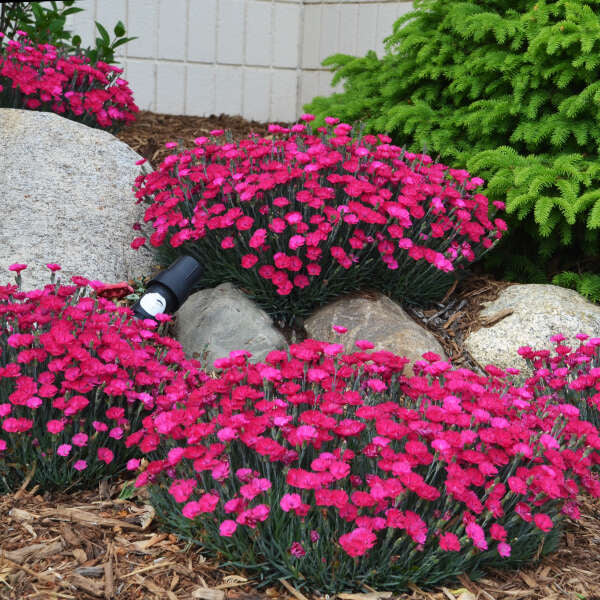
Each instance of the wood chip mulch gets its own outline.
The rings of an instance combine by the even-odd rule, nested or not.
[[[42,496],[22,491],[0,497],[0,600],[50,599],[81,600],[107,599],[132,600],[186,600],[196,598],[207,600],[255,600],[261,598],[294,598],[298,600],[326,600],[322,597],[305,595],[286,582],[280,586],[257,591],[243,573],[221,570],[213,557],[203,555],[197,548],[188,546],[159,528],[152,508],[144,502],[143,495],[130,500],[117,499],[124,483],[100,486],[100,490],[68,494],[46,494]],[[411,593],[395,595],[366,588],[362,594],[338,594],[339,600],[515,600],[600,600],[600,551],[600,502],[582,498],[582,520],[567,523],[564,539],[558,552],[544,558],[536,565],[517,571],[489,571],[484,578],[474,582],[465,576],[438,589],[426,590],[413,586]]]
[[[119,139],[127,144],[139,154],[145,158],[156,168],[166,156],[173,153],[174,149],[165,149],[165,142],[178,142],[183,149],[195,148],[194,139],[201,136],[208,136],[210,131],[220,129],[230,132],[232,138],[236,141],[248,136],[252,132],[263,136],[268,134],[268,124],[246,120],[241,117],[224,115],[203,117],[157,114],[147,111],[141,111],[135,123],[124,128],[116,135]]]
[[[411,317],[430,331],[442,346],[447,356],[456,367],[464,367],[477,371],[482,371],[482,367],[468,352],[464,346],[464,342],[470,333],[484,327],[490,327],[511,314],[511,310],[494,315],[492,319],[481,318],[480,314],[486,303],[496,300],[502,291],[513,284],[509,282],[495,280],[484,275],[472,275],[460,282],[456,282],[449,290],[444,299],[427,310],[409,306],[404,307]]]

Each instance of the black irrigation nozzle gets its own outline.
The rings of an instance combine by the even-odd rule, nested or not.
[[[177,311],[186,300],[194,287],[198,284],[203,272],[202,267],[199,262],[190,256],[182,256],[169,266],[166,270],[162,271],[150,281],[145,293],[135,304],[132,309],[136,317],[144,319],[153,318],[160,313],[172,314]]]

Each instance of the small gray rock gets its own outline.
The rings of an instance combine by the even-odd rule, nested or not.
[[[382,294],[376,294],[375,299],[355,296],[339,299],[315,312],[304,324],[310,338],[326,341],[343,343],[347,352],[357,351],[355,344],[356,340],[365,339],[375,344],[375,350],[386,350],[398,355],[406,357],[412,362],[422,359],[422,354],[431,351],[445,358],[443,348],[431,333],[412,320],[398,304]],[[333,324],[345,327],[349,330],[342,336],[336,335],[332,329]]]
[[[49,262],[61,264],[63,270],[59,274],[63,282],[69,283],[72,274],[111,283],[149,273],[153,262],[148,252],[131,250],[130,244],[135,235],[132,225],[143,220],[144,206],[136,205],[132,187],[141,170],[135,163],[141,157],[125,144],[107,132],[85,126],[52,113],[0,108],[0,273],[4,284],[12,279],[6,268],[13,263],[26,263],[29,267],[23,274],[23,288],[30,289],[49,283],[49,272],[44,265]]]
[[[202,290],[190,296],[177,314],[176,329],[176,336],[189,357],[201,360],[204,365],[211,366],[216,358],[225,357],[233,350],[247,350],[252,353],[251,362],[261,362],[271,350],[286,348],[286,341],[283,335],[275,328],[267,314],[230,283],[225,283],[214,288]]]
[[[518,347],[529,346],[535,350],[552,349],[553,345],[549,339],[553,335],[561,333],[576,342],[572,337],[579,333],[585,333],[593,337],[600,336],[600,307],[589,302],[575,291],[556,286],[543,284],[521,284],[511,286],[502,291],[496,300],[487,304],[481,315],[484,319],[493,320],[495,316],[513,310],[512,314],[506,316],[490,327],[484,327],[470,334],[465,342],[465,348],[481,366],[493,364],[501,368],[513,367],[521,369],[524,374],[530,373],[525,362],[518,354]]]

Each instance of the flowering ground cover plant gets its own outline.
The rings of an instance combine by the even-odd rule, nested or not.
[[[548,350],[541,350],[535,351],[528,347],[519,348],[519,353],[534,369],[534,375],[531,382],[538,386],[544,386],[548,394],[559,395],[579,409],[581,418],[593,423],[595,427],[600,429],[600,338],[591,338],[585,334],[579,334],[575,336],[579,342],[579,346],[575,348],[566,344],[566,337],[560,334],[552,337],[551,341],[555,344],[554,353]]]
[[[0,106],[5,107],[30,109],[55,112],[65,117],[90,126],[116,132],[125,124],[133,122],[138,109],[127,81],[121,78],[122,69],[101,61],[92,64],[87,57],[71,54],[50,44],[34,44],[22,34],[18,39],[6,41],[0,53]]]
[[[206,378],[196,361],[187,361],[179,344],[170,338],[161,336],[154,320],[133,320],[131,310],[100,296],[106,291],[102,284],[74,277],[74,285],[48,285],[42,290],[23,292],[15,285],[0,285],[0,492],[13,491],[33,468],[33,484],[39,484],[42,490],[93,485],[103,478],[128,468],[137,469],[136,448],[126,448],[124,441],[130,431],[140,428],[142,417],[157,407],[169,407]],[[97,297],[85,297],[84,292],[88,283],[97,290]],[[25,265],[17,264],[10,267],[19,274]],[[56,270],[59,266],[51,264],[49,268]]]
[[[490,365],[485,376],[451,366],[431,352],[414,365],[412,377],[403,373],[407,360],[385,351],[367,353],[372,343],[357,341],[360,351],[342,356],[342,345],[307,340],[284,351],[271,351],[264,364],[246,364],[246,351],[236,351],[214,363],[220,374],[200,386],[184,404],[145,418],[144,429],[128,438],[152,459],[138,477],[136,485],[149,485],[153,504],[166,525],[181,536],[217,553],[228,564],[252,570],[266,584],[282,576],[323,593],[334,593],[367,584],[380,589],[402,590],[410,582],[428,586],[465,572],[477,577],[482,566],[514,566],[555,548],[564,517],[578,518],[576,495],[582,490],[599,497],[600,483],[591,470],[599,461],[600,438],[594,425],[579,418],[579,410],[555,394],[545,394],[533,381],[516,388],[510,374]]]
[[[491,214],[504,207],[500,201],[489,207],[487,198],[475,191],[484,182],[462,170],[452,170],[427,156],[405,152],[384,135],[353,136],[352,127],[329,118],[327,128],[310,129],[311,114],[302,116],[304,121],[289,128],[271,124],[269,137],[252,136],[235,144],[225,141],[219,129],[195,140],[198,147],[168,156],[155,172],[140,176],[136,181],[137,201],[149,204],[144,217],[155,229],[149,241],[166,265],[181,253],[193,255],[205,266],[204,288],[230,280],[242,288],[273,316],[305,316],[314,308],[339,295],[364,287],[376,288],[404,301],[427,301],[440,298],[466,263],[473,261],[493,245],[505,229],[505,222]],[[140,236],[131,243],[135,249],[143,245],[147,240]]]

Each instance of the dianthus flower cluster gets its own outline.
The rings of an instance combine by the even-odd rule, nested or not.
[[[321,591],[334,592],[357,581],[396,591],[411,582],[428,585],[488,564],[514,564],[534,557],[542,543],[548,549],[557,538],[563,516],[578,518],[577,495],[581,490],[600,497],[600,483],[592,472],[600,461],[600,438],[594,425],[580,419],[578,408],[562,401],[559,394],[545,394],[533,379],[521,386],[515,385],[517,370],[504,371],[489,365],[485,377],[466,369],[456,369],[431,352],[413,366],[414,375],[403,374],[407,360],[385,351],[367,352],[374,345],[359,340],[359,352],[343,355],[343,345],[307,340],[284,351],[272,351],[261,364],[246,364],[247,352],[238,351],[214,363],[220,373],[193,392],[187,403],[144,419],[144,428],[127,439],[153,458],[138,477],[136,485],[149,485],[156,510],[172,529],[238,564],[260,565],[262,578],[292,577],[300,586],[309,581]]]
[[[137,201],[149,204],[144,217],[155,228],[149,242],[170,257],[184,252],[196,256],[205,266],[204,285],[211,286],[228,280],[238,284],[271,313],[303,315],[330,299],[363,286],[379,289],[401,299],[428,300],[441,297],[464,264],[475,260],[498,240],[507,226],[503,220],[490,215],[505,206],[499,201],[490,206],[486,197],[475,191],[484,181],[465,172],[434,163],[429,156],[405,152],[384,135],[355,136],[351,126],[328,118],[329,127],[313,132],[308,124],[313,116],[305,115],[304,122],[287,128],[271,124],[269,137],[253,136],[233,144],[219,138],[224,134],[219,129],[195,140],[197,148],[168,156],[157,170],[136,179]],[[138,236],[131,245],[136,249],[143,245],[147,240]]]
[[[100,61],[92,65],[86,56],[70,55],[50,44],[34,44],[22,34],[19,39],[6,41],[0,52],[0,106],[56,112],[65,117],[93,127],[116,131],[123,125],[134,121],[139,110],[133,99],[132,92],[127,81],[121,78],[122,69]]]
[[[545,387],[546,393],[561,397],[578,407],[581,417],[600,428],[600,338],[594,338],[582,333],[574,336],[579,345],[575,348],[566,344],[567,338],[561,334],[554,336],[549,340],[555,344],[554,352],[545,349],[536,351],[528,347],[519,348],[519,353],[532,367],[534,371],[530,383]]]
[[[142,416],[158,408],[169,408],[186,396],[194,386],[207,378],[198,368],[198,362],[186,360],[180,345],[170,338],[159,335],[155,320],[133,320],[130,310],[101,297],[85,297],[83,293],[88,283],[101,292],[102,284],[74,276],[74,285],[48,285],[42,290],[23,292],[14,285],[0,286],[0,474],[0,489],[17,486],[35,464],[33,483],[44,489],[93,484],[103,477],[123,470],[128,460],[133,470],[139,465],[134,449],[127,449],[124,441],[131,431],[140,428]],[[10,268],[20,274],[26,265],[16,264]],[[57,271],[58,264],[48,267]]]

